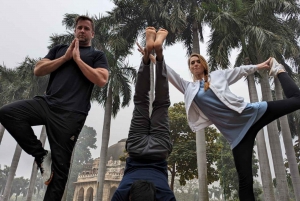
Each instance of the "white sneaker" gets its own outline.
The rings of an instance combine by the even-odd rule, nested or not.
[[[285,72],[285,69],[283,65],[278,63],[276,59],[274,58],[273,57],[270,61],[270,67],[269,76],[271,76],[275,77],[278,73],[279,70],[284,70]]]
[[[45,185],[49,185],[53,177],[53,173],[51,168],[52,164],[51,153],[50,151],[46,151],[46,153],[41,159],[37,159],[35,160],[39,169],[40,169],[43,180]]]

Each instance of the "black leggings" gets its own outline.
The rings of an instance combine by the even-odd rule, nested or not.
[[[241,201],[255,201],[253,190],[252,160],[252,156],[255,139],[258,132],[265,126],[276,119],[299,109],[300,109],[300,92],[298,87],[286,72],[278,74],[278,78],[280,82],[284,92],[287,99],[267,102],[267,109],[263,116],[249,129],[245,136],[239,144],[232,150],[234,158],[235,165],[238,173],[239,181],[239,197]]]
[[[160,160],[166,159],[171,152],[172,148],[172,145],[170,141],[169,120],[168,113],[168,108],[170,104],[169,95],[169,91],[167,75],[165,63],[157,61],[156,66],[155,100],[152,105],[153,107],[151,118],[149,115],[149,101],[150,79],[150,70],[149,65],[144,65],[142,62],[138,72],[138,76],[135,89],[134,104],[135,105],[131,122],[128,138],[126,144],[126,149],[131,157],[137,159]]]

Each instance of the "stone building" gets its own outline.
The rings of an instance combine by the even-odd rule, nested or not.
[[[124,173],[125,166],[125,162],[121,162],[119,159],[121,155],[122,157],[124,154],[126,139],[123,139],[108,148],[106,167],[105,181],[104,184],[103,197],[102,201],[110,201],[122,178]],[[96,187],[98,174],[98,170],[99,162],[100,158],[96,158],[92,164],[85,165],[84,169],[78,176],[77,182],[75,182],[75,189],[73,201],[94,201],[96,194]]]

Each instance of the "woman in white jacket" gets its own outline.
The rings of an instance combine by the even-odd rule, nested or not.
[[[169,81],[184,95],[186,111],[189,125],[193,131],[197,131],[214,123],[230,144],[233,153],[235,165],[239,176],[239,197],[241,201],[249,200],[254,201],[252,167],[252,155],[255,138],[259,130],[269,123],[278,118],[294,111],[300,109],[300,92],[297,86],[285,71],[284,67],[273,58],[270,58],[261,64],[244,66],[223,70],[218,70],[208,73],[208,65],[205,59],[199,54],[192,54],[188,60],[189,68],[193,76],[193,82],[183,80],[174,70],[169,67],[167,68]],[[270,76],[277,76],[281,84],[287,99],[267,102],[246,103],[243,98],[236,96],[229,90],[229,86],[245,76],[251,74],[260,69],[270,69]]]

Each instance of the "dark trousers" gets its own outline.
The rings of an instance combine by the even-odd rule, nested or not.
[[[150,70],[149,65],[144,65],[142,62],[138,72],[138,76],[135,89],[134,102],[135,105],[131,122],[128,138],[126,144],[126,148],[130,156],[135,159],[163,160],[167,158],[172,149],[172,145],[170,141],[169,121],[168,114],[168,107],[170,106],[169,91],[166,67],[164,62],[157,62],[156,65],[155,99],[152,104],[153,108],[151,116],[149,118],[149,102],[150,80]]]
[[[278,118],[294,111],[300,109],[300,92],[298,87],[293,81],[287,73],[279,73],[278,77],[284,92],[287,99],[267,102],[268,106],[266,111],[264,115],[249,129],[245,136],[242,140],[233,150],[233,154],[235,163],[239,178],[239,197],[241,201],[254,201],[253,185],[252,164],[252,156],[254,144],[255,139],[258,132],[261,129],[266,125]]]
[[[52,168],[54,173],[53,178],[47,189],[44,199],[44,201],[53,201],[55,200],[60,201],[63,195],[68,176],[72,152],[78,137],[86,118],[85,114],[76,113],[53,107],[51,107],[41,98],[37,98],[30,100],[22,100],[3,106],[0,110],[0,122],[14,138],[24,151],[36,158],[40,158],[46,153],[41,143],[37,138],[32,129],[31,126],[41,125],[45,125],[50,146],[52,161]]]

